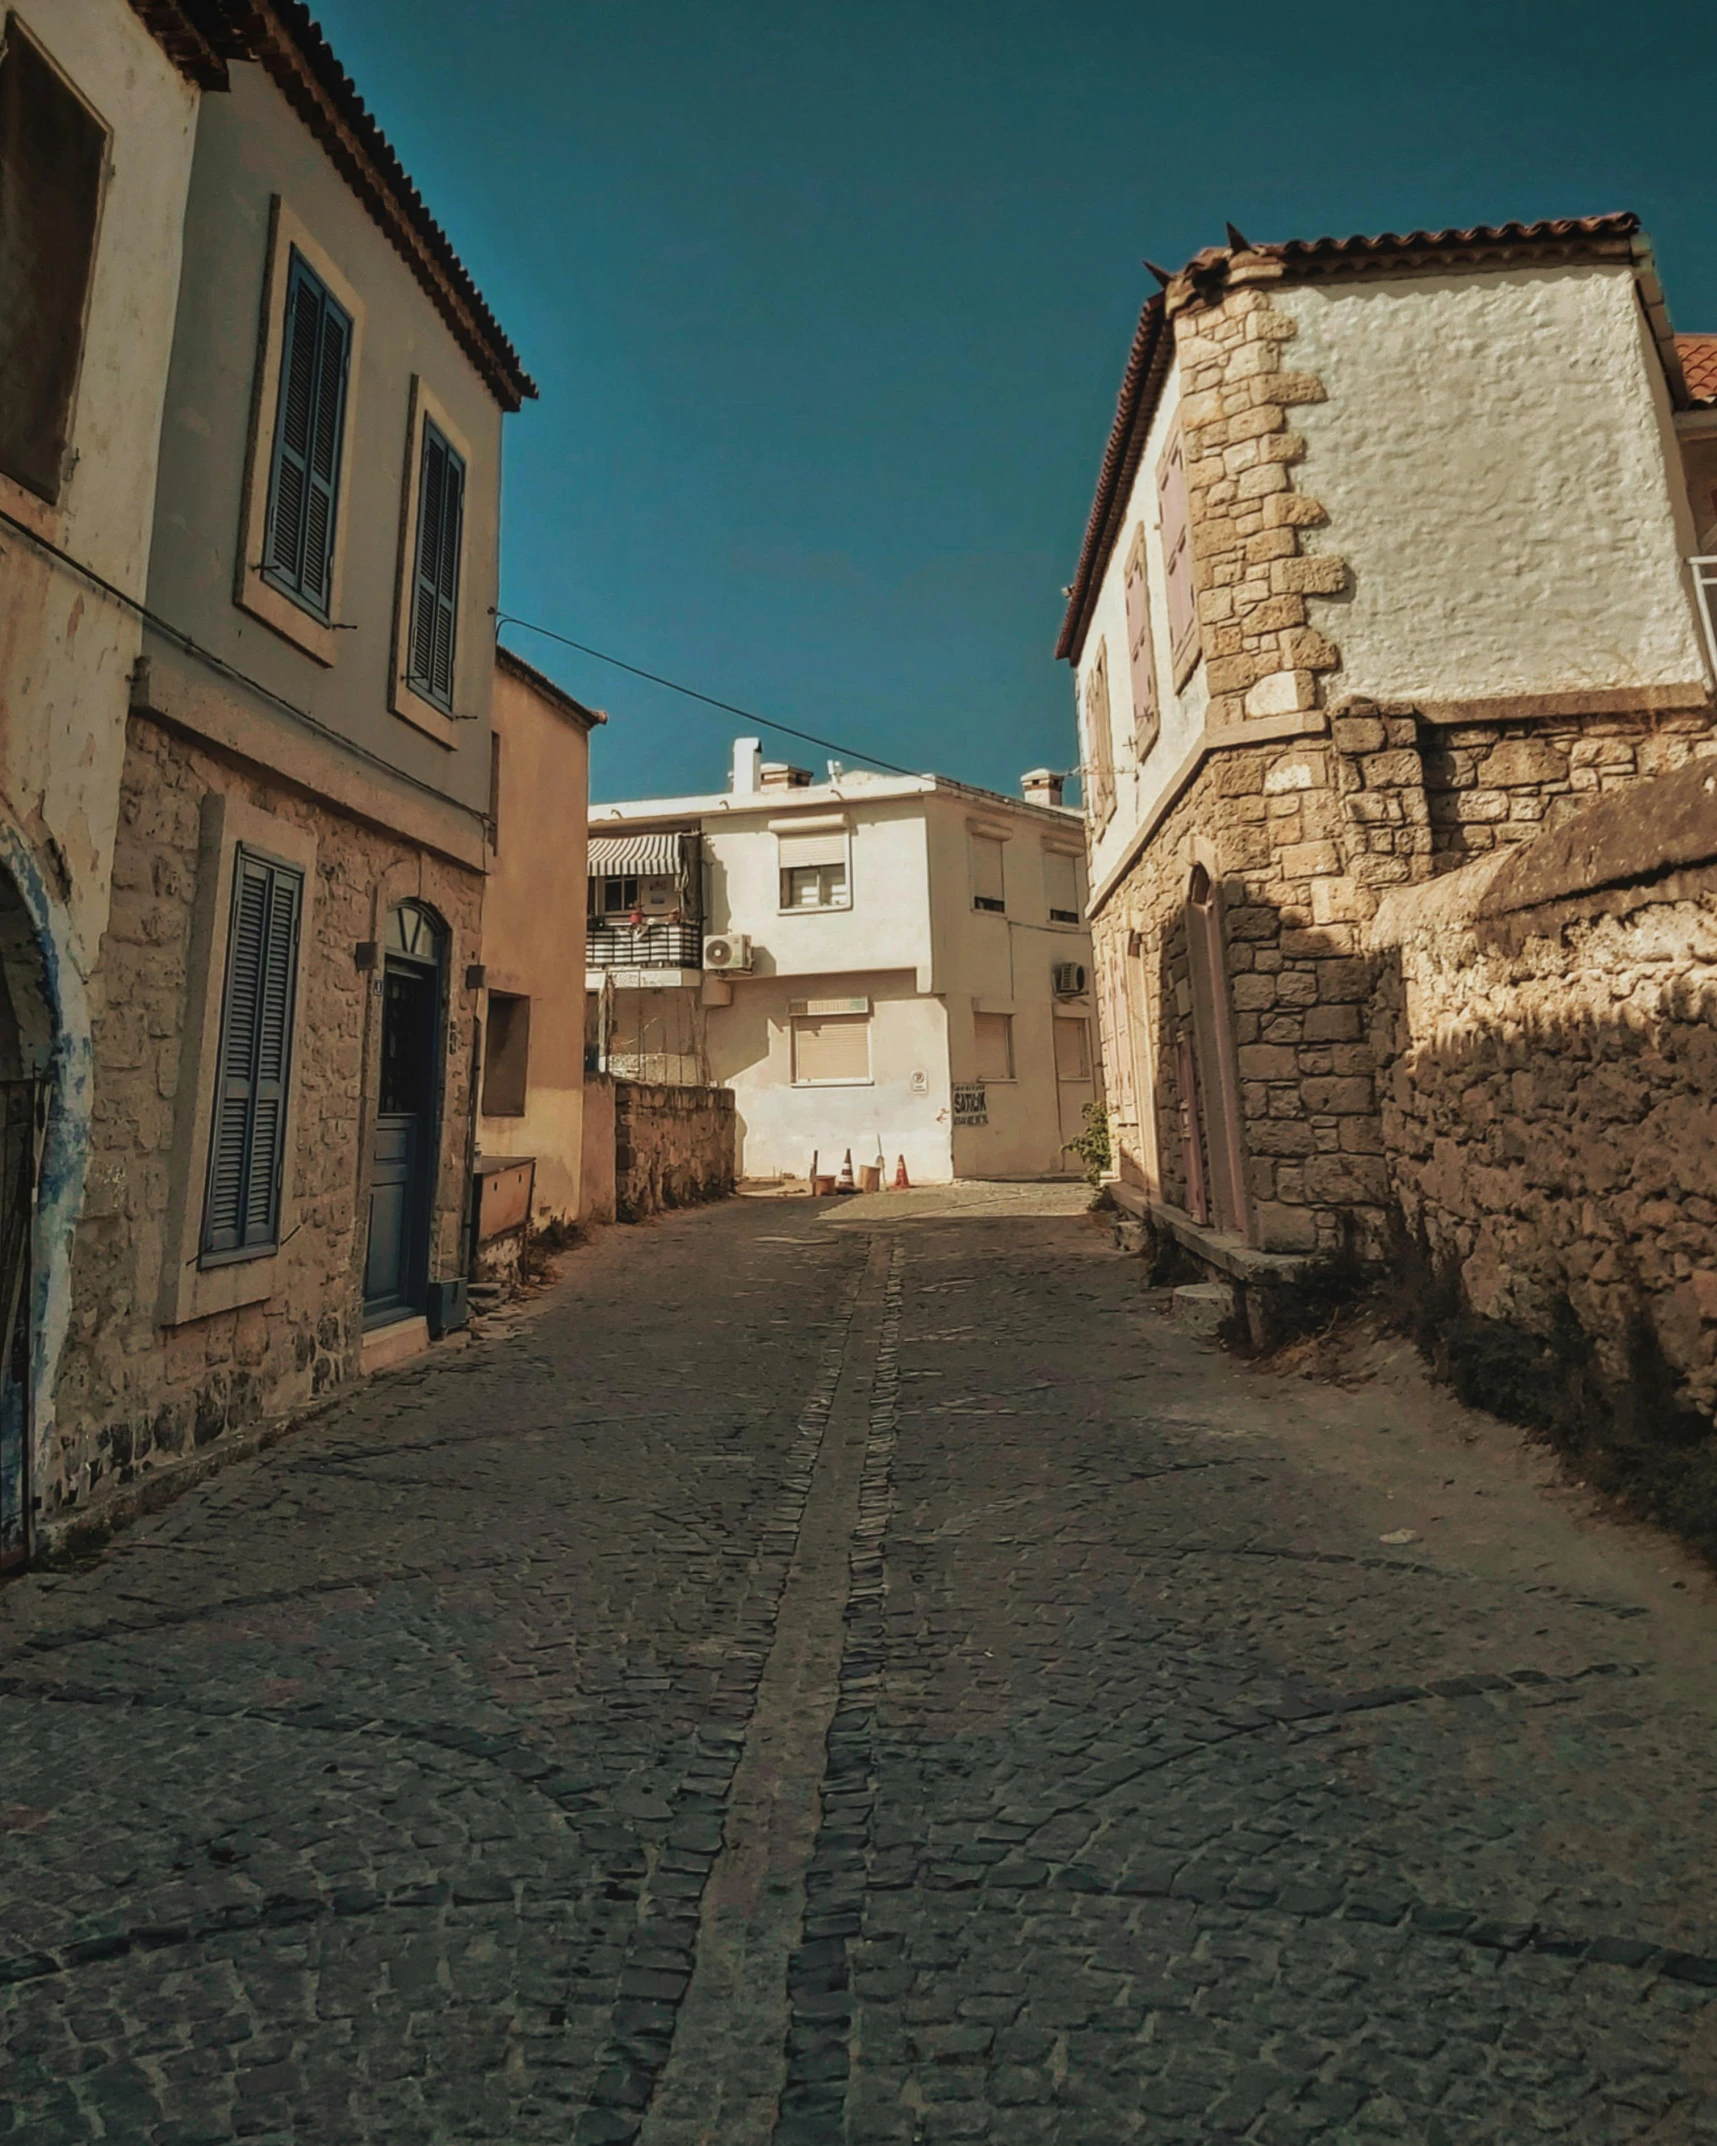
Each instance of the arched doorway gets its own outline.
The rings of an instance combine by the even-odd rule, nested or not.
[[[430,1245],[441,1110],[446,932],[439,919],[423,904],[408,901],[390,910],[384,939],[379,1083],[373,1149],[364,1299],[365,1326],[378,1326],[424,1312],[427,1301]]]
[[[35,1410],[35,1285],[45,1248],[35,1243],[38,1178],[47,1123],[56,1028],[40,944],[33,921],[13,880],[0,870],[0,1572],[23,1564],[29,1555]]]
[[[1219,891],[1202,863],[1190,875],[1185,913],[1192,1008],[1192,1053],[1196,1061],[1196,1079],[1187,1082],[1195,1122],[1202,1120],[1210,1219],[1218,1229],[1250,1236],[1239,1127],[1240,1112]]]

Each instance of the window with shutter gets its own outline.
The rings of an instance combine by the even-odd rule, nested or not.
[[[973,1017],[977,1078],[987,1084],[1012,1082],[1015,1078],[1013,1048],[1013,1018],[1009,1014],[976,1012]]]
[[[1048,915],[1051,921],[1074,924],[1080,922],[1081,904],[1079,860],[1070,853],[1047,850],[1043,853]]]
[[[1057,1017],[1053,1022],[1057,1079],[1065,1081],[1088,1081],[1091,1076],[1088,1024],[1084,1018]]]
[[[792,1017],[793,1084],[798,1085],[867,1083],[870,1079],[869,1017],[863,1016]]]
[[[1170,441],[1158,469],[1158,485],[1166,603],[1170,633],[1171,659],[1177,687],[1193,667],[1198,655],[1196,611],[1189,537],[1187,494],[1182,443],[1178,433]]]
[[[1004,868],[1004,845],[1000,840],[973,833],[970,840],[974,908],[995,913],[1005,913]]]
[[[1093,825],[1100,829],[1112,815],[1115,804],[1113,752],[1105,644],[1101,644],[1086,684],[1084,720],[1085,742],[1082,778],[1088,815]]]
[[[233,894],[202,1242],[203,1262],[264,1252],[277,1243],[303,874],[240,847],[235,856]]]
[[[1125,601],[1134,721],[1134,737],[1136,754],[1142,760],[1154,745],[1160,727],[1146,562],[1145,532],[1142,523],[1136,529],[1125,572]]]
[[[411,688],[450,713],[452,705],[465,469],[464,461],[427,417],[423,422],[408,678]]]
[[[350,318],[296,251],[292,251],[283,338],[280,388],[266,522],[264,569],[266,578],[322,618],[329,616],[351,331]]]
[[[75,388],[79,372],[109,136],[102,125],[21,29],[15,14],[0,22],[0,293],[0,469],[49,502],[58,500],[66,465]]]

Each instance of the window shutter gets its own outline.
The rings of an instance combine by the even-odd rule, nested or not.
[[[1012,1016],[1005,1014],[976,1012],[973,1017],[978,1080],[986,1082],[1010,1082],[1014,1077],[1012,1038]]]
[[[1142,523],[1137,527],[1125,574],[1125,599],[1135,731],[1135,748],[1141,760],[1154,744],[1159,728],[1157,693],[1146,562],[1145,532]]]
[[[1078,862],[1070,853],[1045,850],[1044,855],[1046,905],[1053,919],[1078,921],[1081,909]]]
[[[870,1078],[869,1019],[863,1016],[815,1018],[795,1017],[792,1022],[793,1078],[796,1083],[859,1082]]]
[[[973,897],[977,905],[998,911],[1005,909],[1003,843],[990,837],[974,834],[971,838]]]
[[[205,1255],[269,1246],[277,1236],[302,884],[301,874],[241,850],[237,851],[203,1240]]]
[[[1106,824],[1114,809],[1115,801],[1111,725],[1105,644],[1100,644],[1095,663],[1087,682],[1085,698],[1086,749],[1083,773],[1088,814],[1098,828]]]
[[[440,706],[451,709],[462,530],[464,463],[431,422],[424,420],[410,646],[410,684]]]
[[[324,616],[330,607],[340,464],[351,335],[351,321],[295,252],[292,259],[283,337],[282,367],[265,550],[266,570]]]
[[[1166,593],[1172,659],[1178,678],[1186,655],[1195,646],[1197,625],[1188,534],[1188,512],[1182,441],[1178,434],[1171,440],[1159,466],[1158,483]]]
[[[1067,1081],[1086,1081],[1091,1075],[1088,1024],[1083,1018],[1058,1017],[1053,1021],[1057,1078]]]

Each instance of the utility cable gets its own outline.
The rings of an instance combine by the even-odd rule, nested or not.
[[[787,736],[897,775],[915,777],[920,771],[910,770],[875,756],[784,724],[672,680],[584,644],[547,627],[497,610],[493,613],[497,630],[503,625],[512,625],[538,634],[616,668],[776,734]]]
[[[143,620],[151,628],[179,646],[187,654],[220,675],[248,689],[328,741],[410,787],[478,820],[486,817],[430,783],[376,754],[212,651],[71,554],[1,507],[0,521]]]

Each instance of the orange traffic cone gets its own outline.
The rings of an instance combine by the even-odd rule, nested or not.
[[[853,1171],[851,1149],[846,1151],[836,1187],[837,1193],[855,1193],[857,1189]]]
[[[892,1189],[897,1190],[911,1189],[903,1154],[897,1158],[897,1168],[893,1182]]]

